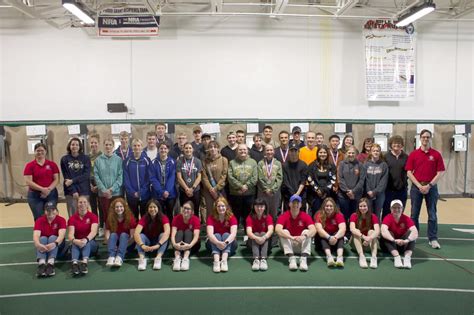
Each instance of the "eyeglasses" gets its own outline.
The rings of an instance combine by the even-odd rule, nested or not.
[[[192,208],[188,207],[183,207],[183,210],[192,210]]]

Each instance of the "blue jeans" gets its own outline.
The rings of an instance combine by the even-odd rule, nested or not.
[[[383,208],[382,219],[391,212],[390,208],[390,204],[393,200],[397,199],[401,200],[403,204],[403,207],[405,210],[407,198],[407,189],[397,191],[393,190],[386,190],[385,193],[385,199]]]
[[[108,242],[108,249],[109,257],[113,257],[118,256],[123,260],[125,255],[127,251],[127,247],[130,237],[131,236],[127,233],[122,233],[119,235],[116,233],[111,233]]]
[[[28,203],[32,213],[35,221],[44,214],[44,204],[49,201],[53,202],[57,205],[58,198],[58,194],[57,189],[53,189],[50,193],[46,198],[41,198],[41,193],[37,191],[29,191],[27,197]]]
[[[208,240],[206,243],[206,247],[207,249],[212,251],[212,254],[218,254],[227,253],[231,256],[235,254],[237,247],[237,243],[235,240],[229,244],[222,250],[221,250],[214,244]],[[231,234],[227,233],[222,234],[216,233],[213,235],[218,239],[216,240],[222,241],[226,240],[229,236]]]
[[[410,192],[411,204],[411,218],[414,222],[419,232],[419,217],[423,199],[425,200],[428,214],[428,227],[427,234],[429,241],[436,240],[438,239],[437,234],[438,227],[437,224],[437,201],[439,196],[438,191],[437,185],[434,185],[429,191],[427,195],[423,195],[415,185],[412,185]]]
[[[369,199],[370,204],[371,202],[371,207],[373,214],[375,214],[379,220],[380,222],[381,218],[381,215],[385,199],[385,193],[383,192],[378,194],[377,194],[375,198],[371,199]]]
[[[71,248],[71,252],[72,260],[75,261],[79,260],[82,254],[82,259],[87,259],[91,256],[91,252],[93,256],[94,255],[96,254],[98,250],[98,246],[97,242],[93,239],[88,242],[85,246],[81,248],[74,244],[72,244]]]
[[[158,238],[150,240],[145,234],[141,233],[140,236],[142,243],[147,246],[153,246],[157,244],[161,238],[163,234],[162,232],[158,237]],[[157,251],[157,253],[165,254],[164,253],[168,246],[169,240],[168,240],[162,244]],[[145,254],[144,250],[143,250],[137,243],[136,248],[139,254]]]
[[[65,242],[63,241],[59,246],[48,252],[44,252],[42,253],[37,250],[36,251],[36,255],[38,260],[41,259],[47,260],[52,258],[55,259],[55,258],[63,256],[65,252]],[[42,245],[46,245],[55,241],[56,241],[57,237],[56,235],[53,235],[48,237],[44,236],[40,237],[39,241]]]

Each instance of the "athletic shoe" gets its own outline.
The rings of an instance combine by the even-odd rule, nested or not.
[[[359,259],[359,263],[360,267],[364,269],[368,268],[368,266],[367,261],[365,256],[360,256]],[[372,260],[371,261],[372,263]]]
[[[138,271],[142,271],[146,270],[147,264],[147,259],[145,258],[139,258],[138,263]]]
[[[173,265],[172,270],[175,271],[180,271],[181,269],[181,258],[175,258],[173,262]]]
[[[189,258],[183,258],[181,261],[181,271],[185,271],[189,270],[190,265],[190,261]]]
[[[375,269],[378,267],[378,261],[377,257],[373,256],[372,256],[370,260],[370,268]]]
[[[261,271],[265,271],[268,270],[268,265],[266,259],[262,258],[260,262],[260,269]]]
[[[290,256],[289,259],[289,270],[296,270],[298,269],[296,257],[294,256]]]
[[[154,259],[153,269],[155,270],[159,270],[161,269],[162,261],[161,257],[158,257]]]
[[[46,266],[45,274],[47,277],[54,276],[55,274],[55,268],[53,264],[49,263]]]
[[[214,261],[213,264],[213,272],[217,273],[221,272],[221,266],[220,261]]]
[[[300,263],[299,270],[302,271],[307,271],[308,269],[307,261],[307,257],[301,257],[300,259]]]
[[[72,267],[71,271],[73,275],[79,275],[80,273],[80,271],[79,266],[77,262],[73,263],[72,262]]]
[[[228,270],[228,265],[227,260],[222,260],[221,263],[221,272],[227,272]]]
[[[336,265],[334,260],[333,256],[327,256],[327,266],[330,267],[334,267]]]
[[[253,271],[257,271],[260,270],[260,260],[257,258],[255,258],[252,265],[252,269]]]
[[[46,276],[46,264],[43,263],[43,264],[38,265],[37,272],[37,277],[42,277]]]
[[[409,256],[405,256],[403,262],[404,266],[406,269],[410,269],[412,268],[411,261],[411,257]]]
[[[112,256],[108,258],[106,264],[107,267],[110,267],[114,265],[115,261],[115,257],[112,257]]]
[[[121,267],[123,263],[123,261],[121,257],[120,256],[116,256],[114,262],[114,266],[117,267]]]
[[[433,240],[429,242],[429,245],[434,249],[440,249],[441,247],[438,241],[437,240]]]
[[[104,228],[99,228],[98,231],[98,237],[100,238],[104,236]]]
[[[338,256],[336,260],[336,266],[339,267],[344,267],[344,261],[342,256]]]
[[[396,256],[395,258],[394,256],[394,266],[397,268],[402,268],[404,267],[400,256]]]
[[[82,274],[87,274],[88,272],[88,264],[83,262],[79,263],[79,269]]]

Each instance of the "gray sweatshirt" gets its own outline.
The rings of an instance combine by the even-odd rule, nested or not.
[[[340,162],[337,174],[339,186],[340,190],[345,193],[350,190],[352,190],[358,199],[362,196],[364,188],[364,184],[366,175],[365,173],[365,169],[361,163],[356,159],[351,162],[346,159]]]
[[[374,162],[371,160],[367,160],[364,165],[366,172],[365,188],[366,192],[371,191],[375,192],[376,196],[385,191],[387,185],[388,175],[388,167],[387,163],[381,160]]]

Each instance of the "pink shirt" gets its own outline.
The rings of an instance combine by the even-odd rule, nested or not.
[[[314,224],[314,223],[310,216],[304,212],[300,211],[295,219],[292,218],[290,209],[278,217],[277,224],[282,224],[283,228],[289,231],[291,236],[300,236],[302,232],[310,226]]]

